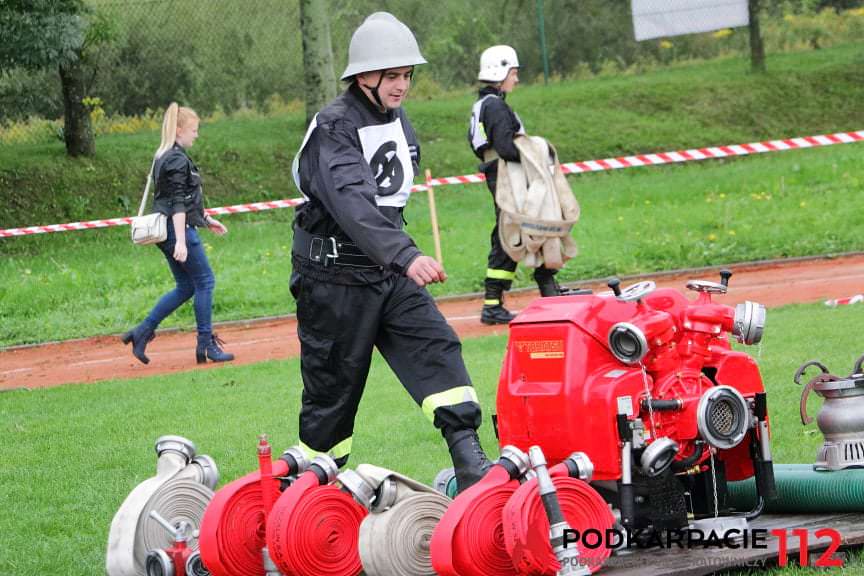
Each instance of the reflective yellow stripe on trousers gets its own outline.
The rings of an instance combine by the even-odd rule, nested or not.
[[[455,405],[465,402],[473,402],[478,403],[476,392],[473,386],[460,386],[428,396],[422,401],[422,411],[430,421],[434,422],[434,412],[439,407]]]
[[[327,451],[323,452],[312,449],[301,441],[297,443],[309,460],[313,459],[314,457],[325,453],[334,459],[338,459],[347,456],[351,453],[352,443],[353,437],[350,437],[340,442]]]
[[[491,279],[506,280],[513,280],[515,277],[515,271],[511,271],[498,269],[494,269],[488,268],[486,273],[486,277]]]

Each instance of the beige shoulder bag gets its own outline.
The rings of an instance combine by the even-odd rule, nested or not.
[[[144,210],[147,203],[151,182],[153,179],[153,171],[155,164],[155,157],[147,180],[137,217],[132,217],[131,228],[131,236],[134,244],[145,245],[157,243],[165,241],[167,237],[167,231],[168,220],[167,216],[159,212],[143,215]]]

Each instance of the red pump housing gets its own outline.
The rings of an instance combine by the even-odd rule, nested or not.
[[[766,312],[761,305],[748,302],[732,307],[712,302],[712,294],[726,293],[730,272],[718,283],[698,280],[688,282],[688,288],[699,293],[693,302],[674,289],[655,289],[654,282],[642,282],[620,291],[617,281],[610,282],[611,293],[540,298],[522,311],[510,325],[510,334],[499,382],[497,401],[497,430],[500,446],[513,445],[524,450],[539,444],[550,463],[560,462],[575,451],[587,453],[594,465],[594,481],[630,482],[633,475],[650,479],[664,475],[704,472],[712,456],[725,464],[725,480],[740,480],[754,475],[754,461],[770,467],[767,428],[763,383],[756,363],[748,354],[731,349],[730,335],[749,345],[760,341]]]

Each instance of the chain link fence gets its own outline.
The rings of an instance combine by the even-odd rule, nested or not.
[[[301,108],[303,99],[302,41],[299,26],[299,9],[297,0],[86,0],[90,25],[98,29],[100,41],[85,54],[87,100],[97,135],[158,128],[161,110],[173,99],[190,105],[208,117],[249,109],[264,113]],[[544,17],[548,62],[552,78],[579,78],[597,74],[641,71],[679,60],[709,58],[732,53],[747,54],[747,28],[639,42],[632,37],[631,0],[525,0],[476,0],[469,4],[459,0],[328,0],[336,75],[344,68],[351,31],[372,11],[390,10],[414,29],[429,65],[423,68],[414,87],[415,94],[428,96],[473,84],[479,53],[490,44],[509,43],[519,51],[523,81],[537,81],[543,77],[543,62],[538,33],[539,9]],[[763,31],[770,60],[771,51],[821,46],[864,38],[864,0],[763,0]],[[60,145],[63,109],[59,77],[56,68],[35,72],[12,70],[0,75],[0,147],[55,141]]]

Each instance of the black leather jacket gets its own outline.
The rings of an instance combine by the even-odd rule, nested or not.
[[[154,168],[154,178],[156,191],[154,195],[154,211],[162,213],[169,217],[179,212],[186,212],[186,224],[193,227],[201,227],[206,226],[203,202],[202,181],[197,167],[188,156],[184,148],[175,143],[173,147],[156,160]]]

